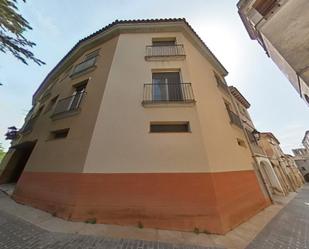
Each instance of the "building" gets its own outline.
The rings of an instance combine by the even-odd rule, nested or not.
[[[302,141],[303,146],[308,150],[309,150],[309,129],[307,132],[306,130],[304,137]]]
[[[261,132],[260,135],[259,144],[263,149],[271,162],[274,169],[286,196],[289,192],[293,192],[303,185],[303,181],[300,173],[295,163],[292,158],[292,156],[284,154],[284,153],[280,147],[280,143],[278,139],[270,132]]]
[[[259,43],[266,53],[276,64],[289,80],[300,96],[309,105],[309,20],[308,10],[309,8],[309,0],[240,0],[237,5],[238,11],[251,39],[255,40]]]
[[[303,176],[306,181],[309,182],[309,151],[305,148],[300,148],[296,149],[293,149],[294,158],[293,158],[299,170]]]
[[[270,200],[259,184],[250,150],[231,99],[224,78],[227,74],[226,70],[184,19],[160,19],[156,20],[116,21],[78,42],[47,76],[33,96],[33,107],[27,116],[25,123],[1,165],[4,170],[0,182],[17,182],[13,197],[18,202],[40,208],[65,219],[84,221],[95,219],[97,223],[136,225],[141,223],[146,227],[192,231],[197,228],[201,231],[223,234],[255,214],[270,204]]]
[[[282,186],[275,172],[271,163],[263,149],[258,143],[259,137],[259,133],[256,129],[253,123],[248,111],[250,104],[247,99],[243,96],[237,88],[233,86],[229,87],[230,92],[233,97],[235,107],[239,116],[245,133],[247,137],[247,139],[252,155],[252,156],[255,161],[255,167],[263,186],[265,186],[271,198],[274,195],[284,195],[284,191]]]

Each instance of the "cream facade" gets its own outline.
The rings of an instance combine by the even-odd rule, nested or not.
[[[267,54],[276,64],[289,80],[300,96],[309,106],[309,32],[308,28],[309,24],[309,14],[308,16],[309,2],[306,0],[254,0],[240,0],[237,5],[240,16],[249,34],[250,38],[258,41]]]
[[[259,182],[245,133],[238,123],[239,118],[224,78],[227,74],[226,70],[184,19],[160,19],[158,20],[117,21],[77,43],[49,74],[33,96],[33,108],[27,116],[24,125],[1,166],[5,169],[0,178],[0,182],[18,182],[14,194],[15,200],[46,210],[60,217],[73,220],[95,219],[101,223],[126,224],[136,225],[141,223],[147,227],[193,231],[194,227],[214,233],[225,233],[270,204],[269,197]]]

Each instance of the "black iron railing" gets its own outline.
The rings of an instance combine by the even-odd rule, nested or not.
[[[227,109],[230,119],[231,123],[236,125],[241,128],[242,128],[242,122],[239,116],[232,111],[228,109]]]
[[[71,76],[73,76],[82,72],[94,66],[96,61],[96,57],[92,57],[76,65],[73,70]]]
[[[167,83],[169,84],[162,83],[158,84],[152,83],[154,84],[144,84],[144,92],[143,103],[154,103],[169,102],[190,103],[194,102],[194,97],[192,88],[191,83]]]
[[[185,55],[184,48],[182,44],[179,44],[175,45],[161,45],[163,46],[154,45],[146,46],[146,57],[155,57],[174,56],[183,56]]]
[[[73,95],[69,97],[61,99],[58,101],[53,112],[52,116],[69,112],[75,111],[79,109],[83,98],[86,93],[87,92],[78,92]]]

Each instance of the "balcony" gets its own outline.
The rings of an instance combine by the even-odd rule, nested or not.
[[[31,132],[37,119],[37,115],[36,117],[34,117],[28,120],[20,131],[20,133],[25,134]]]
[[[170,58],[177,59],[184,59],[185,57],[184,46],[181,44],[176,44],[174,45],[159,45],[161,46],[156,45],[152,45],[146,46],[146,54],[145,59],[148,60],[159,60],[172,59]]]
[[[224,82],[223,81],[219,76],[215,75],[216,80],[217,82],[217,86],[222,89],[227,93],[229,92],[229,88],[227,84]]]
[[[96,60],[97,57],[92,57],[76,65],[73,70],[70,76],[71,78],[80,75],[80,74],[88,72],[94,69],[95,68],[95,64]]]
[[[65,98],[59,100],[56,105],[52,115],[51,117],[53,118],[55,117],[71,115],[76,113],[80,110],[80,106],[86,92],[78,92],[73,95],[69,97]]]
[[[234,124],[240,128],[244,127],[242,126],[242,122],[238,115],[236,114],[232,111],[228,109],[227,109],[230,119],[231,123]]]
[[[193,92],[192,88],[191,83],[172,83],[164,84],[166,83],[161,83],[159,84],[144,84],[143,105],[152,104],[164,104],[172,103],[187,104],[191,104],[195,103]]]

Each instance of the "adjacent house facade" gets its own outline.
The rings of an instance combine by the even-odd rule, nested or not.
[[[284,191],[282,185],[279,180],[267,155],[259,144],[260,134],[256,129],[249,114],[248,109],[250,108],[250,104],[247,100],[236,87],[230,86],[229,88],[230,92],[233,97],[235,106],[238,114],[240,118],[244,132],[247,138],[248,143],[255,163],[255,167],[258,175],[262,182],[263,186],[265,186],[271,198],[274,195],[283,195]]]
[[[309,0],[240,0],[237,5],[240,16],[244,24],[251,39],[257,40],[266,53],[276,64],[279,68],[289,80],[300,96],[309,105],[309,20],[308,10],[309,8]]]
[[[223,234],[255,214],[270,204],[270,200],[259,182],[250,149],[238,115],[224,78],[227,74],[226,70],[184,19],[159,19],[155,20],[117,21],[78,42],[47,76],[33,96],[33,105],[18,136],[1,164],[2,172],[0,182],[17,182],[13,197],[16,201],[39,208],[66,219],[84,221],[95,218],[98,223],[136,225],[141,223],[146,227],[192,231],[196,228],[213,233]]]
[[[294,161],[292,156],[284,154],[280,147],[280,143],[278,139],[270,132],[264,132],[260,134],[259,144],[263,149],[271,162],[274,169],[284,191],[284,195],[286,195],[290,192],[293,192],[303,185],[303,179]]]
[[[293,149],[294,158],[293,158],[299,170],[303,176],[306,181],[309,182],[309,153],[308,149],[304,148],[299,148],[297,149]]]

